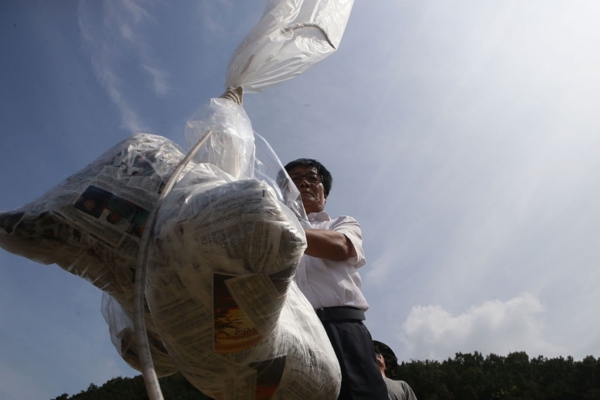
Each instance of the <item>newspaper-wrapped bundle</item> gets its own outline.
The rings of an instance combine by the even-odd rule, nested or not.
[[[272,150],[268,160],[256,156],[255,137],[248,117],[241,107],[229,100],[214,99],[187,123],[186,136],[193,145],[208,131],[212,134],[161,206],[151,236],[148,278],[145,284],[149,310],[142,318],[143,291],[134,292],[133,275],[144,275],[137,262],[142,234],[166,183],[184,156],[177,146],[163,137],[141,134],[128,139],[36,201],[14,212],[0,214],[0,246],[12,252],[46,264],[55,263],[66,270],[88,280],[105,292],[102,310],[118,352],[132,367],[139,369],[137,340],[133,328],[133,297],[136,301],[136,333],[143,332],[144,320],[155,371],[160,376],[180,370],[194,385],[217,399],[232,400],[261,399],[336,399],[341,377],[338,362],[319,319],[291,279],[305,247],[305,237],[298,220],[306,217],[297,193]],[[268,0],[263,17],[235,51],[228,67],[226,88],[243,86],[247,92],[256,92],[296,76],[337,50],[354,0]],[[141,348],[144,371],[148,370],[148,352]]]
[[[112,340],[122,357],[133,367],[139,369],[136,344],[133,333],[133,279],[136,266],[140,238],[145,226],[145,222],[165,183],[184,156],[179,147],[168,139],[155,135],[139,134],[129,138],[115,146],[93,162],[46,193],[40,198],[14,211],[0,213],[0,246],[6,250],[44,264],[56,263],[63,269],[89,281],[108,295],[104,298],[103,312],[110,326]],[[163,345],[149,314],[146,318],[152,353],[158,374],[165,375],[177,372]]]
[[[282,179],[281,166],[266,142],[262,142],[262,161],[256,160],[253,140],[245,140],[253,133],[243,109],[230,101],[217,99],[210,103],[203,123],[190,124],[190,135],[197,129],[215,129],[214,137],[200,157],[207,160],[227,149],[242,147],[236,154],[249,154],[245,162],[241,155],[227,162],[220,158],[220,166],[239,177],[260,176],[261,180],[236,178],[211,163],[192,163],[163,204],[154,236],[147,295],[153,313],[146,312],[146,323],[152,357],[158,376],[168,375],[180,369],[195,386],[218,399],[242,399],[271,398],[289,399],[334,398],[339,386],[339,367],[324,331],[310,305],[291,280],[305,246],[305,238],[297,218],[303,215],[294,186]],[[134,368],[140,370],[133,320],[133,281],[140,240],[147,218],[166,182],[184,156],[178,146],[162,136],[138,134],[115,146],[89,165],[34,201],[14,211],[0,214],[0,248],[45,264],[55,263],[65,270],[86,279],[104,291],[102,312],[109,326],[112,341],[122,358]],[[241,125],[232,122],[242,117]],[[227,124],[219,116],[226,116]]]
[[[256,154],[250,122],[242,107],[229,100],[214,99],[188,123],[187,136],[193,137],[207,131],[213,132],[211,138],[197,159],[200,163],[191,168],[164,200],[158,215],[153,236],[146,288],[146,296],[153,319],[176,366],[189,381],[205,393],[219,399],[334,399],[339,389],[340,370],[327,337],[311,306],[291,280],[306,246],[304,232],[298,221],[304,214],[296,202],[299,194],[285,175],[280,164],[270,173],[264,169],[264,163],[277,157],[258,154],[264,160],[247,164]],[[230,157],[212,157],[230,151]],[[257,175],[274,179],[252,179]],[[294,212],[283,203],[289,203]]]

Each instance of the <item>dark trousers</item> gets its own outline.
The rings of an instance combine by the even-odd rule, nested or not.
[[[369,331],[360,320],[328,320],[322,322],[338,359],[341,368],[342,378],[339,400],[388,400],[387,387],[376,363],[374,345]]]

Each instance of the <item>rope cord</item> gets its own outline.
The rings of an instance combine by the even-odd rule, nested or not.
[[[144,380],[149,400],[164,400],[153,364],[145,323],[145,298],[146,270],[150,239],[156,222],[156,218],[164,200],[178,181],[183,171],[192,159],[209,138],[213,131],[208,130],[179,164],[167,182],[148,218],[141,241],[135,277],[134,300],[134,316],[135,336],[138,343],[138,352]],[[229,99],[241,105],[244,89],[240,86],[236,88],[227,88],[226,92],[219,97]]]
[[[219,97],[221,98],[225,98],[231,100],[235,102],[241,106],[243,106],[243,86],[239,86],[235,88],[233,87],[228,87],[224,93]]]

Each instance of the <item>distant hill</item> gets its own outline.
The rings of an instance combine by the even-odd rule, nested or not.
[[[91,383],[87,390],[71,396],[67,394],[63,394],[51,400],[148,400],[148,398],[142,376],[139,375],[133,378],[126,378],[118,377],[108,381],[99,387]],[[163,395],[166,400],[209,400],[212,399],[199,391],[186,380],[181,374],[177,374],[159,379]]]
[[[404,380],[411,386],[419,400],[595,400],[600,400],[600,360],[588,355],[581,361],[574,361],[572,357],[561,357],[549,359],[542,356],[531,359],[525,352],[515,352],[503,357],[493,354],[484,357],[478,352],[472,353],[457,353],[453,359],[449,358],[441,362],[431,360],[403,362],[390,370],[392,378]],[[91,384],[86,391],[71,396],[64,394],[51,400],[148,400],[141,375],[133,378],[114,378],[100,387]],[[211,399],[195,389],[180,373],[160,379],[162,392],[166,400],[202,400]]]

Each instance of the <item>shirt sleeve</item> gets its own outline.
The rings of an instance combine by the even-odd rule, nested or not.
[[[341,216],[331,225],[331,230],[342,233],[350,240],[353,245],[357,255],[354,257],[347,260],[354,268],[359,268],[366,264],[362,243],[362,235],[360,225],[354,218],[347,216]]]

